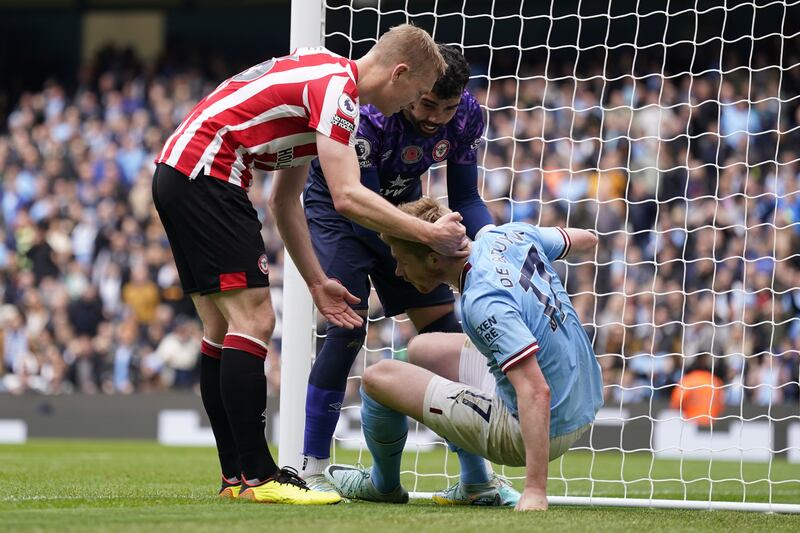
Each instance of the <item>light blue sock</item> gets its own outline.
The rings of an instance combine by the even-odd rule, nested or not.
[[[360,392],[362,399],[361,415],[362,429],[369,449],[373,458],[373,464],[371,475],[375,487],[382,493],[389,493],[400,485],[400,465],[408,431],[407,416],[382,405],[370,397],[361,387]]]
[[[449,449],[457,454],[460,465],[460,479],[463,484],[472,484],[485,483],[489,481],[489,474],[487,471],[485,459],[475,454],[466,451],[454,444],[448,442]]]

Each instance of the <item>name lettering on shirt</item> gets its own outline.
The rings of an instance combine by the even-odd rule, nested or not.
[[[508,264],[509,260],[505,256],[505,252],[509,249],[509,245],[520,244],[524,242],[525,232],[513,231],[500,234],[491,244],[489,256],[493,263]],[[495,271],[500,277],[500,282],[502,286],[510,288],[515,284],[511,278],[511,273],[507,268],[496,266]]]
[[[294,147],[288,147],[277,152],[277,155],[274,169],[279,169],[286,168],[290,167],[292,162],[294,158]]]

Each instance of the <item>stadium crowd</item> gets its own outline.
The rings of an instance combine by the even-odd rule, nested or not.
[[[546,82],[542,76],[519,81],[509,78],[473,86],[474,95],[489,109],[485,141],[481,149],[482,193],[498,223],[510,220],[596,229],[601,239],[596,255],[562,267],[569,293],[593,340],[604,374],[607,402],[667,399],[682,375],[695,366],[705,365],[723,380],[727,404],[797,402],[800,361],[800,255],[800,155],[800,104],[784,95],[800,93],[800,67],[789,69],[738,70],[724,76],[651,76],[605,81],[601,70],[579,83],[566,76]],[[166,238],[151,201],[153,161],[166,139],[200,96],[213,90],[214,80],[196,71],[153,71],[109,53],[80,76],[82,81],[74,92],[54,81],[20,96],[0,136],[0,220],[5,234],[0,246],[0,393],[126,393],[196,386],[200,331],[190,300],[182,294]],[[271,177],[260,174],[249,193],[262,218],[278,323],[267,363],[271,392],[279,389],[283,246],[265,205]],[[362,361],[402,355],[413,329],[409,321],[379,321],[381,307],[375,302]],[[428,194],[445,196],[443,168],[430,172]]]

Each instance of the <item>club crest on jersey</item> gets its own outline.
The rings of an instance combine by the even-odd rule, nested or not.
[[[348,117],[355,118],[358,113],[357,107],[349,95],[345,94],[341,94],[338,100],[338,106],[341,112]]]
[[[445,159],[449,153],[451,145],[448,140],[443,139],[438,141],[434,147],[432,154],[435,161],[439,162]]]
[[[404,164],[413,164],[419,162],[423,156],[423,152],[420,146],[412,145],[404,148],[401,153],[401,158]]]
[[[258,267],[261,272],[266,275],[268,275],[269,271],[269,267],[268,260],[266,254],[263,254],[259,257],[258,262]]]

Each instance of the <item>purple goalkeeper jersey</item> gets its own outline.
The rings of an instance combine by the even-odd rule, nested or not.
[[[465,90],[453,118],[432,136],[426,136],[420,133],[402,112],[386,117],[371,105],[361,106],[359,127],[355,147],[363,177],[371,170],[377,172],[381,195],[395,205],[417,199],[422,196],[422,183],[420,178],[432,165],[446,161],[448,165],[475,165],[477,161],[477,151],[484,128],[484,121],[479,104],[471,94]],[[332,206],[328,189],[318,161],[312,163],[306,195],[313,195],[313,204],[323,203]],[[448,180],[457,175],[448,168]],[[329,196],[327,203],[322,199],[325,195]]]

